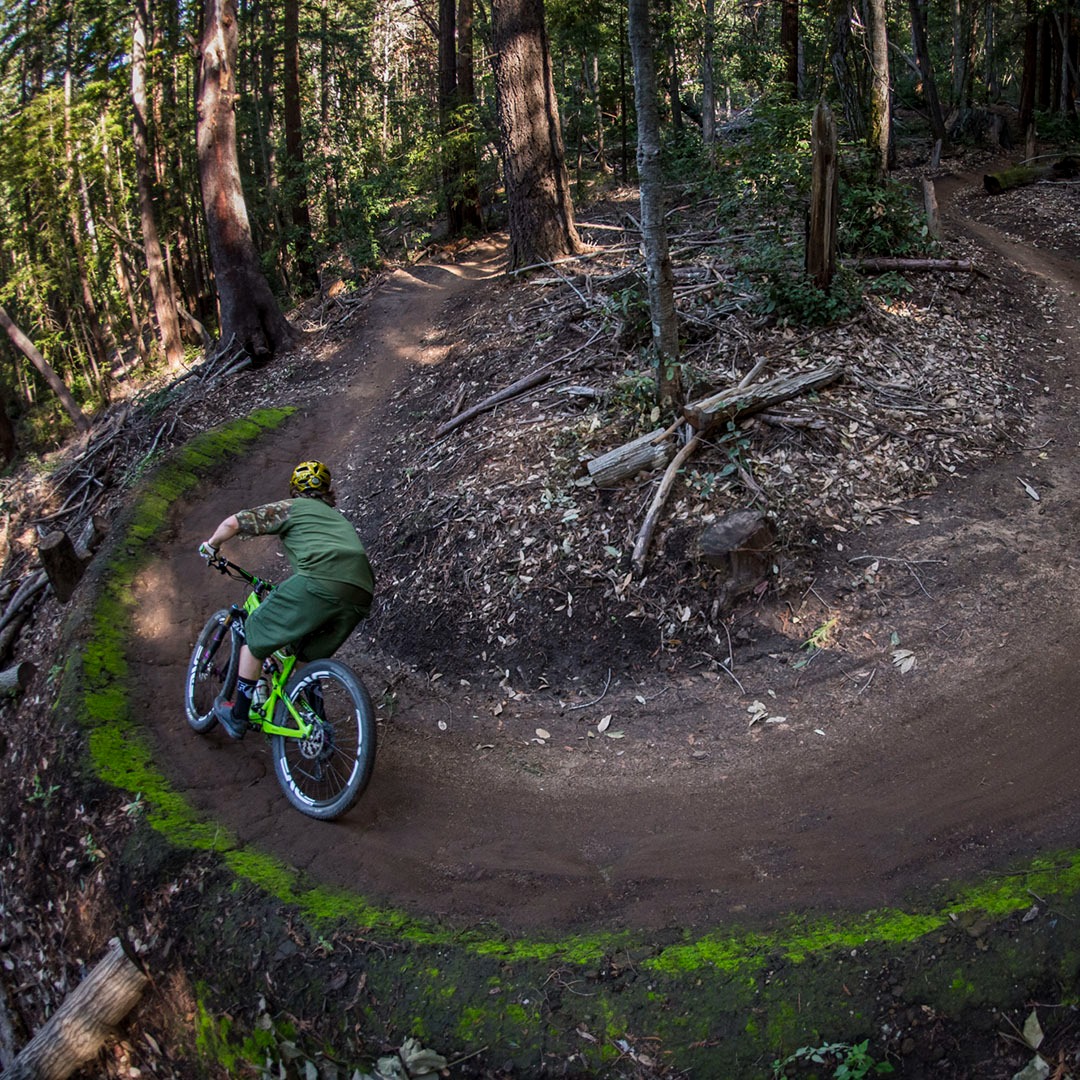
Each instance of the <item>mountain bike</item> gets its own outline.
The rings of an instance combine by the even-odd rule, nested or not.
[[[250,716],[251,726],[269,737],[276,776],[289,802],[302,813],[320,820],[334,820],[351,808],[369,781],[375,760],[376,729],[370,697],[356,672],[332,658],[300,663],[295,646],[281,649],[263,662],[263,674],[255,689]],[[233,699],[246,618],[275,586],[219,555],[209,560],[210,567],[251,587],[243,603],[216,611],[208,620],[197,638],[188,666],[185,685],[186,722],[198,733],[207,733],[218,723],[213,713],[214,701]]]

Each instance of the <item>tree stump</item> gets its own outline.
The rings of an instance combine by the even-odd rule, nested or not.
[[[699,539],[698,545],[701,561],[724,574],[723,587],[725,598],[730,599],[750,591],[769,575],[772,562],[769,553],[775,539],[773,530],[762,514],[753,510],[738,510],[726,515],[708,527]]]
[[[15,664],[0,673],[0,697],[18,695],[28,686],[37,670],[33,663],[26,661]]]
[[[5,1080],[64,1080],[94,1057],[117,1025],[137,1003],[149,979],[141,965],[127,953],[119,939],[113,939],[110,951],[95,967],[23,1049],[4,1073]]]
[[[80,558],[70,537],[63,531],[57,530],[48,534],[39,544],[39,556],[49,581],[58,600],[63,604],[68,601],[82,578],[87,563]]]

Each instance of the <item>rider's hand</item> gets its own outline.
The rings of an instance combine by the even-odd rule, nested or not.
[[[208,541],[204,541],[198,548],[198,554],[203,558],[209,561],[217,557],[218,553],[218,549],[212,546]]]

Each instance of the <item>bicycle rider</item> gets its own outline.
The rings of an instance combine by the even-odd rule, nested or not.
[[[290,479],[290,498],[241,511],[222,520],[211,537],[199,546],[199,554],[206,559],[216,557],[222,545],[233,538],[271,534],[279,537],[293,571],[245,620],[245,642],[240,651],[235,701],[216,701],[213,714],[233,740],[242,739],[248,727],[252,696],[265,659],[284,646],[299,644],[298,659],[303,661],[327,658],[337,650],[360,621],[369,614],[375,582],[364,546],[351,523],[335,507],[336,499],[327,465],[316,460],[298,463]]]

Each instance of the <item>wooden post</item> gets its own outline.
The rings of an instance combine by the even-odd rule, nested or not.
[[[95,1056],[115,1027],[136,1005],[149,979],[141,965],[127,953],[119,939],[113,939],[110,950],[23,1049],[4,1073],[5,1080],[64,1080]]]
[[[935,239],[941,239],[941,232],[939,210],[934,183],[929,177],[923,177],[922,182],[923,197],[929,235]]]
[[[812,125],[812,180],[806,254],[806,270],[813,283],[824,291],[828,291],[835,272],[836,242],[838,207],[837,131],[834,116],[826,103],[822,100],[814,110]]]

